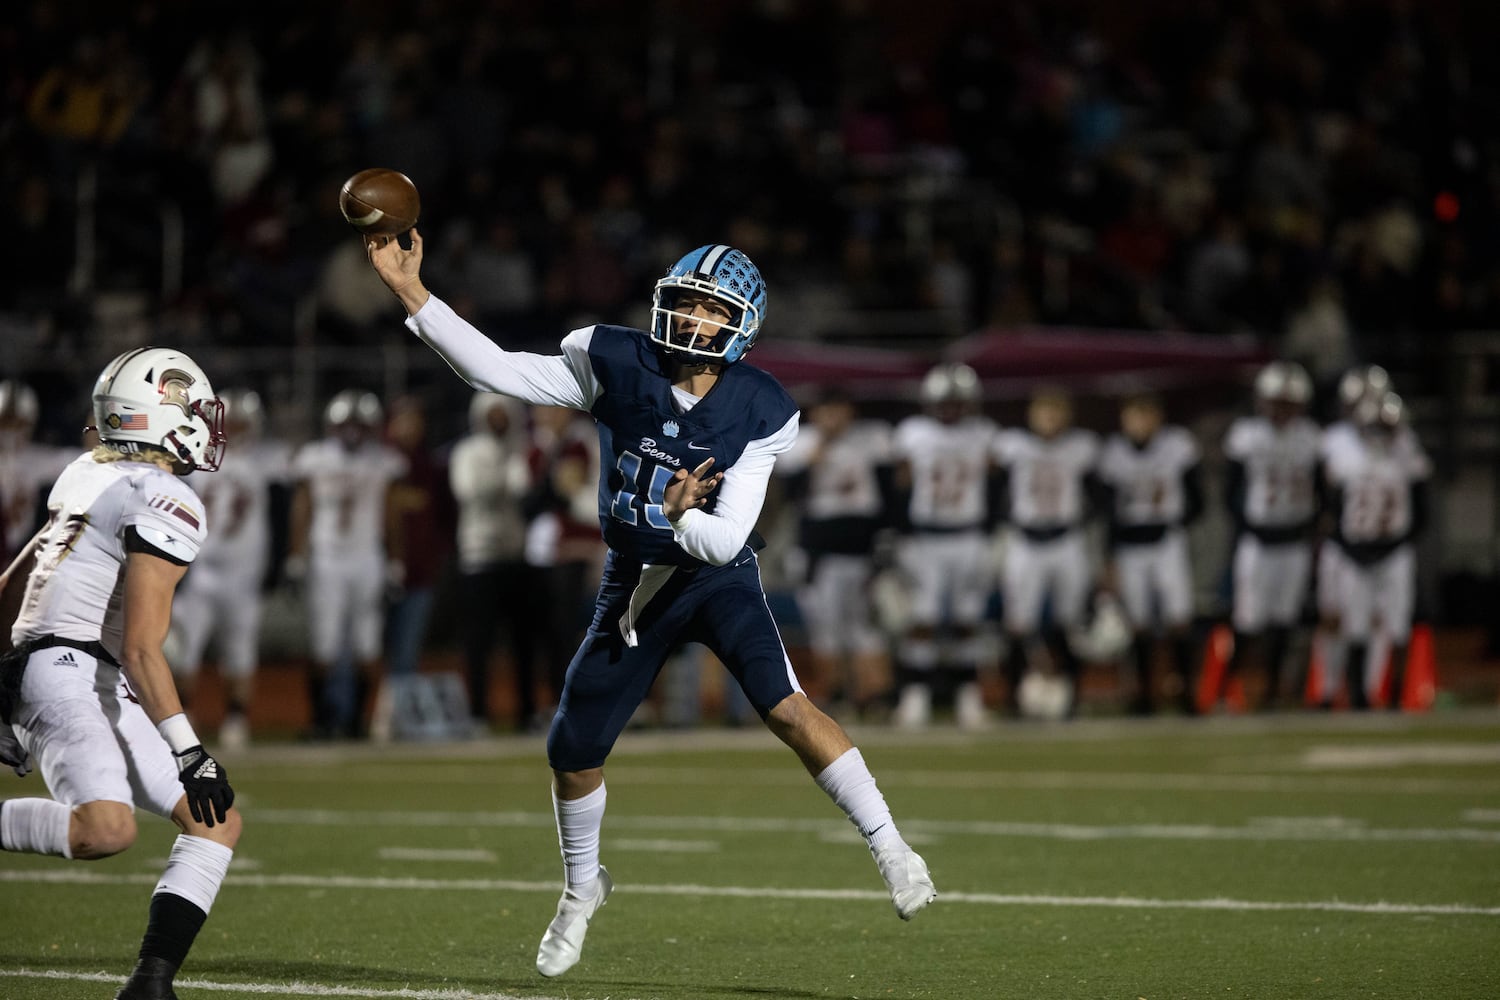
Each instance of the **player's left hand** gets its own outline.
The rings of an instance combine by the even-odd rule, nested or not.
[[[193,819],[209,827],[224,821],[228,810],[233,804],[235,794],[227,779],[227,774],[221,764],[199,743],[180,754],[173,753],[179,767],[179,778],[184,787],[189,808]]]
[[[664,489],[662,509],[669,521],[678,521],[687,510],[702,507],[706,504],[708,495],[719,485],[723,478],[723,472],[708,473],[715,460],[711,456],[690,472],[679,468]]]

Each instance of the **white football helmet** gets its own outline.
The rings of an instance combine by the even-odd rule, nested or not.
[[[1256,376],[1254,387],[1257,400],[1264,403],[1284,403],[1305,407],[1311,400],[1313,391],[1312,380],[1303,366],[1293,361],[1275,361],[1266,365]]]
[[[1378,395],[1369,392],[1357,404],[1352,415],[1355,423],[1363,429],[1391,432],[1402,424],[1406,416],[1406,407],[1401,397],[1393,391],[1386,391]]]
[[[1119,599],[1109,592],[1099,591],[1091,600],[1086,621],[1068,630],[1066,638],[1071,651],[1085,663],[1108,663],[1118,660],[1130,648],[1133,638],[1133,630]]]
[[[9,379],[0,382],[0,424],[34,427],[39,417],[39,406],[37,394],[29,385],[17,380]]]
[[[378,398],[374,393],[353,389],[345,389],[336,394],[326,406],[324,416],[325,423],[331,428],[335,428],[352,423],[360,424],[369,429],[379,429],[384,417],[383,408]]]
[[[981,388],[979,377],[973,368],[963,363],[942,363],[935,366],[926,373],[921,384],[921,400],[926,408],[940,415],[955,416],[974,410],[980,402]]]
[[[1348,370],[1340,379],[1338,392],[1340,404],[1345,412],[1350,412],[1365,398],[1372,395],[1377,398],[1393,388],[1388,371],[1379,365],[1365,365]]]
[[[1022,716],[1050,721],[1058,721],[1066,718],[1071,709],[1075,693],[1072,682],[1066,675],[1038,670],[1031,670],[1023,677],[1019,684],[1017,692],[1017,704]]]
[[[102,443],[118,451],[137,452],[145,448],[164,450],[183,474],[193,470],[214,471],[220,466],[225,444],[222,401],[217,398],[205,373],[188,355],[170,348],[144,347],[125,352],[109,363],[99,375],[92,396],[96,427]]]

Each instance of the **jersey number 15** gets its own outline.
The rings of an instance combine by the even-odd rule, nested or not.
[[[665,466],[652,463],[644,501],[636,491],[643,463],[640,456],[631,452],[625,452],[620,455],[617,465],[625,484],[612,495],[610,507],[611,515],[614,519],[630,525],[638,524],[639,512],[644,511],[645,521],[650,527],[670,530],[671,526],[663,511],[664,490],[673,477],[673,471]]]

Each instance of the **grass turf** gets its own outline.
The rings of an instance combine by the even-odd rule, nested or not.
[[[556,981],[534,973],[535,945],[553,910],[561,879],[540,741],[500,740],[455,746],[331,747],[262,746],[227,762],[247,819],[232,875],[179,980],[179,997],[326,996],[714,1000],[857,998],[1491,998],[1500,995],[1500,734],[1494,714],[1459,712],[1420,717],[1291,716],[1262,719],[1087,720],[1064,726],[1008,726],[984,734],[855,732],[905,832],[930,861],[941,898],[909,925],[896,919],[863,844],[791,758],[764,733],[627,734],[611,762],[603,857],[619,887],[593,925],[581,964]],[[0,948],[0,998],[108,998],[133,962],[149,894],[173,835],[168,823],[143,816],[139,843],[123,856],[90,865],[0,854],[0,881],[11,926]],[[5,795],[42,794],[36,776],[0,785]]]

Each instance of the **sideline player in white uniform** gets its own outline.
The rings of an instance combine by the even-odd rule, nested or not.
[[[390,497],[392,484],[406,473],[406,459],[380,441],[384,412],[376,395],[347,389],[333,396],[325,410],[326,437],[305,444],[293,459],[292,476],[299,482],[292,503],[288,576],[306,578],[312,661],[308,684],[314,738],[361,734],[366,707],[380,680],[384,590],[400,563]],[[356,671],[354,705],[342,707],[330,682],[347,659]]]
[[[798,544],[807,562],[805,582],[796,595],[807,630],[815,674],[829,688],[831,700],[844,702],[861,715],[887,692],[890,668],[885,636],[876,628],[868,590],[873,571],[874,538],[885,522],[892,459],[890,426],[881,420],[859,419],[854,403],[843,390],[830,386],[807,412],[808,420],[791,449],[777,458],[776,473],[788,477],[789,495],[800,511]]]
[[[894,719],[899,726],[923,726],[930,720],[934,683],[939,678],[954,685],[955,717],[962,727],[982,726],[987,718],[977,680],[978,667],[990,648],[982,629],[988,601],[996,581],[988,533],[993,525],[991,502],[996,424],[978,412],[981,392],[978,376],[967,364],[940,364],[927,373],[920,388],[926,412],[908,417],[896,426],[894,438],[898,488],[910,490],[904,518],[909,534],[900,545],[899,564],[913,584],[911,626],[898,652],[902,687]]]
[[[273,483],[286,478],[289,457],[284,444],[263,439],[264,412],[258,393],[247,389],[229,389],[222,392],[229,449],[219,470],[211,476],[195,474],[188,480],[201,497],[213,529],[178,592],[173,617],[174,640],[168,647],[183,699],[191,709],[203,657],[211,638],[217,641],[220,671],[228,686],[226,708],[218,735],[225,748],[241,749],[250,739],[247,712],[259,659],[262,589],[271,553],[270,492]]]
[[[1325,529],[1318,547],[1315,571],[1315,599],[1319,621],[1313,637],[1314,656],[1322,666],[1319,689],[1311,693],[1324,708],[1330,707],[1343,685],[1344,645],[1340,618],[1344,597],[1344,574],[1347,562],[1342,549],[1333,538],[1333,528]],[[1388,372],[1378,364],[1353,367],[1343,374],[1337,387],[1338,417],[1324,429],[1320,449],[1321,466],[1326,470],[1333,454],[1358,447],[1359,431],[1354,418],[1355,410],[1367,396],[1378,400],[1393,388]],[[1371,646],[1372,660],[1384,642],[1383,638]]]
[[[1131,709],[1140,715],[1155,711],[1151,665],[1158,626],[1171,644],[1179,704],[1187,714],[1196,711],[1192,688],[1194,646],[1190,630],[1193,618],[1192,573],[1186,529],[1203,511],[1199,447],[1188,430],[1180,426],[1166,424],[1162,400],[1153,394],[1139,394],[1124,399],[1120,413],[1122,429],[1107,440],[1100,462],[1100,481],[1109,499],[1111,568],[1106,575],[1118,593],[1137,635],[1132,648],[1139,686]]]
[[[34,442],[33,437],[40,413],[37,395],[31,387],[17,380],[0,381],[0,566],[8,565],[16,553],[20,552],[40,525],[40,495],[76,456],[76,449],[52,447]]]
[[[14,649],[0,659],[0,758],[13,765],[33,758],[53,798],[13,798],[0,803],[0,848],[88,861],[118,854],[135,842],[137,807],[171,819],[181,830],[154,891],[137,964],[117,1000],[163,1000],[173,997],[172,982],[217,896],[242,827],[224,769],[206,752],[181,708],[162,646],[167,633],[174,590],[202,545],[206,530],[201,501],[180,477],[193,469],[216,469],[223,444],[221,406],[201,369],[187,355],[165,348],[140,348],[118,356],[100,374],[92,396],[101,445],[66,467],[48,497],[49,520],[37,548],[18,616],[9,630]],[[9,932],[25,935],[24,919]]]
[[[1339,619],[1346,648],[1344,666],[1351,707],[1370,708],[1373,691],[1381,681],[1378,672],[1368,668],[1367,652],[1378,628],[1391,642],[1390,707],[1398,710],[1415,599],[1416,555],[1413,541],[1425,526],[1428,507],[1426,485],[1432,471],[1428,457],[1405,421],[1405,407],[1399,396],[1389,390],[1376,399],[1368,396],[1354,409],[1358,435],[1335,445],[1328,455],[1326,474],[1337,519],[1333,538],[1344,558]]]
[[[1311,570],[1311,536],[1318,510],[1321,430],[1305,413],[1312,399],[1313,384],[1305,369],[1295,362],[1271,362],[1258,373],[1254,386],[1257,414],[1236,419],[1226,435],[1224,451],[1227,462],[1226,501],[1238,533],[1233,560],[1233,608],[1234,649],[1226,667],[1224,683],[1242,670],[1253,645],[1261,645],[1267,674],[1262,707],[1275,706],[1281,694],[1281,672],[1292,634],[1305,604]]]
[[[1067,631],[1083,623],[1094,574],[1085,527],[1101,443],[1093,432],[1073,427],[1072,399],[1064,390],[1048,387],[1033,393],[1027,412],[1028,427],[1000,430],[996,448],[997,462],[1005,474],[1007,532],[1002,571],[1005,630],[1009,648],[1005,664],[1007,684],[1006,707],[1013,714],[1019,713],[1018,695],[1023,678],[1032,668],[1030,648],[1039,641],[1045,644],[1054,664],[1074,691],[1069,706],[1075,704],[1080,665],[1067,640]]]

